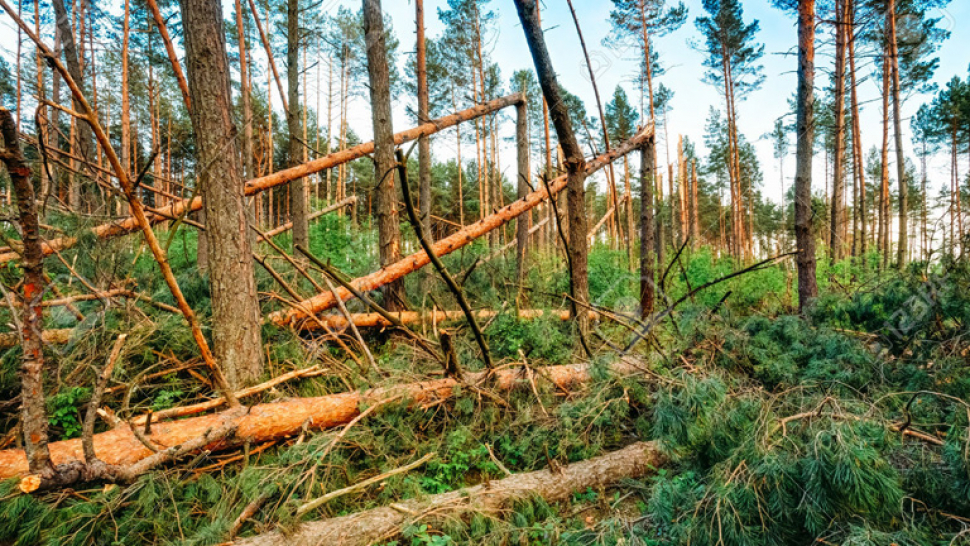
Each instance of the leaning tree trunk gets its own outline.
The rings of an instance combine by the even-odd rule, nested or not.
[[[589,325],[584,313],[579,312],[581,306],[589,302],[589,292],[587,272],[587,223],[585,197],[585,158],[574,133],[570,119],[537,16],[536,4],[530,0],[516,0],[515,4],[530,48],[544,97],[550,106],[550,114],[565,158],[564,162],[567,174],[567,207],[569,246],[570,284],[573,298],[572,305],[582,338]]]
[[[432,496],[425,499],[412,499],[386,507],[377,508],[349,515],[304,524],[292,532],[275,531],[235,542],[239,546],[314,546],[322,544],[339,544],[343,546],[364,546],[383,542],[398,535],[407,524],[424,520],[425,515],[441,518],[475,514],[497,514],[511,506],[517,500],[523,500],[535,495],[551,503],[570,499],[573,493],[589,489],[599,491],[624,479],[636,479],[650,474],[665,463],[665,458],[655,444],[648,442],[638,442],[627,447],[598,457],[564,466],[511,475],[503,479]]]
[[[814,131],[814,59],[815,5],[814,0],[798,0],[798,79],[796,103],[796,125],[797,135],[795,193],[795,230],[798,253],[797,257],[799,306],[800,312],[807,311],[809,304],[818,294],[816,271],[815,243],[812,223],[812,162]]]
[[[303,161],[304,144],[300,140],[299,135],[301,131],[299,85],[299,45],[300,41],[299,12],[299,0],[287,0],[287,85],[288,97],[287,118],[289,163],[291,167],[301,165]],[[307,202],[305,178],[296,178],[289,183],[290,219],[293,223],[292,237],[293,245],[309,246],[309,224],[307,218]]]
[[[364,25],[374,138],[374,151],[376,194],[376,211],[378,223],[378,240],[381,266],[387,266],[399,260],[401,256],[400,244],[401,240],[399,217],[397,210],[398,194],[395,178],[394,144],[389,74],[381,0],[363,0]],[[403,281],[389,283],[384,291],[385,307],[391,310],[401,310],[406,306],[405,293]]]
[[[183,0],[181,10],[185,35],[186,55],[192,103],[191,117],[199,154],[198,165],[205,166],[198,174],[203,193],[212,299],[212,335],[215,357],[225,370],[230,386],[235,389],[258,378],[262,371],[261,317],[257,297],[243,184],[238,168],[235,128],[231,120],[230,80],[220,0]]]
[[[24,277],[22,292],[24,309],[21,325],[22,351],[21,380],[21,422],[27,465],[31,474],[39,474],[52,470],[48,445],[47,419],[43,375],[44,369],[42,300],[45,286],[39,224],[31,172],[25,161],[20,149],[17,127],[10,111],[0,106],[0,125],[4,146],[3,161],[10,177],[22,232],[23,252],[22,266]]]

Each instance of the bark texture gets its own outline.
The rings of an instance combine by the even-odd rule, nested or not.
[[[902,139],[901,92],[899,56],[896,20],[896,0],[888,0],[889,5],[888,20],[890,37],[889,38],[891,66],[891,86],[893,105],[894,139],[896,151],[897,180],[899,196],[899,213],[898,236],[897,266],[901,271],[905,268],[908,256],[908,245],[909,241],[908,226],[908,187],[906,178],[904,152]]]
[[[625,479],[636,479],[650,474],[667,461],[653,442],[638,442],[627,447],[592,459],[571,464],[558,469],[547,469],[512,475],[501,480],[435,495],[425,499],[413,499],[396,504],[392,507],[383,507],[345,516],[304,524],[292,533],[272,532],[235,542],[240,546],[317,546],[323,544],[339,544],[343,546],[364,546],[388,540],[399,534],[406,524],[433,513],[436,518],[457,517],[474,513],[495,514],[506,508],[515,500],[538,496],[549,502],[568,500],[573,493],[591,488],[598,491]]]
[[[640,311],[642,319],[652,315],[654,308],[655,291],[654,280],[655,276],[654,221],[654,181],[655,139],[651,137],[640,150],[641,158],[640,178],[641,190],[640,217],[641,222],[640,231]]]
[[[530,166],[528,122],[528,112],[527,103],[523,101],[516,105],[516,139],[517,161],[517,198],[524,199],[529,193]],[[523,283],[527,275],[528,241],[530,228],[531,212],[517,218],[516,234],[517,250],[517,277],[519,284]]]
[[[0,106],[0,131],[4,143],[3,161],[11,180],[12,189],[15,195],[23,245],[23,261],[22,265],[24,277],[21,295],[24,309],[21,319],[21,335],[23,347],[20,376],[21,380],[21,424],[29,472],[37,474],[50,470],[50,455],[48,447],[46,400],[44,389],[43,320],[41,303],[45,286],[39,224],[31,172],[25,161],[20,148],[16,123],[10,111]]]
[[[287,85],[288,105],[286,113],[287,117],[289,165],[293,167],[304,164],[304,144],[299,141],[302,128],[300,118],[299,75],[299,56],[300,40],[299,13],[300,9],[299,0],[287,0]],[[290,220],[293,225],[292,241],[295,249],[296,245],[309,246],[309,222],[307,218],[307,199],[305,178],[299,177],[289,182]]]
[[[381,0],[363,0],[364,27],[375,147],[374,153],[376,193],[376,208],[380,262],[383,268],[401,259],[401,240],[399,215],[397,211],[398,195],[396,181],[390,85]],[[385,307],[391,310],[402,310],[405,306],[405,292],[403,282],[392,282],[387,284],[384,291]]]
[[[306,422],[313,431],[344,425],[358,415],[364,407],[393,398],[407,399],[416,407],[452,397],[460,383],[451,378],[446,378],[373,389],[361,392],[348,392],[313,398],[297,398],[252,406],[245,414],[237,415],[230,411],[173,421],[153,423],[149,441],[158,446],[179,446],[205,436],[205,432],[231,426],[235,434],[202,447],[214,451],[250,442],[257,443],[288,437],[301,432]],[[92,436],[97,457],[109,465],[133,465],[154,455],[133,434],[126,423],[121,423],[117,428]],[[571,386],[587,382],[591,379],[591,369],[586,363],[542,368],[536,377],[547,378],[561,388],[567,389]],[[0,450],[0,480],[27,475],[29,470],[25,453],[20,449]],[[56,466],[83,461],[81,438],[49,443],[51,458]],[[509,390],[518,386],[529,386],[529,380],[523,368],[498,370],[491,375],[492,386],[498,390]],[[640,364],[630,359],[613,365],[610,370],[618,374],[636,373]],[[474,385],[487,376],[481,373],[467,373],[464,380]]]
[[[818,295],[811,189],[812,179],[812,162],[814,131],[814,59],[815,5],[814,0],[798,0],[798,78],[796,102],[796,126],[797,134],[795,190],[795,233],[798,252],[797,257],[799,305],[800,312],[805,312],[813,299]]]
[[[220,0],[183,0],[181,10],[185,32],[186,55],[193,108],[191,115],[199,156],[199,180],[204,198],[209,268],[212,297],[212,326],[213,354],[224,370],[230,387],[235,389],[258,378],[262,372],[261,316],[258,304],[247,220],[247,209],[239,170],[236,131],[232,121],[229,71]]]

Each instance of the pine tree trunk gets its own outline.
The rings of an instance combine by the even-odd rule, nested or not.
[[[893,103],[894,136],[896,151],[897,181],[899,194],[899,216],[897,266],[900,270],[905,269],[908,253],[908,187],[905,172],[904,152],[902,138],[900,76],[899,57],[896,24],[896,0],[888,0],[889,8],[887,15],[889,27],[889,37],[891,68],[891,88]]]
[[[401,256],[400,242],[401,238],[397,208],[398,196],[396,181],[390,85],[381,0],[363,0],[364,28],[367,53],[367,66],[370,84],[374,141],[375,181],[380,181],[376,189],[380,264],[386,266],[399,260]],[[404,286],[401,280],[386,285],[384,306],[390,310],[402,310],[406,304]]]
[[[655,275],[654,206],[654,178],[656,153],[655,148],[655,137],[652,136],[640,150],[641,159],[640,174],[640,282],[640,317],[645,319],[651,316],[654,310],[655,289],[654,284]]]
[[[44,293],[43,253],[41,248],[39,222],[31,173],[20,150],[18,128],[10,111],[0,107],[0,131],[4,145],[3,161],[11,180],[12,191],[15,195],[23,245],[23,272],[22,297],[24,308],[21,320],[22,355],[21,374],[21,425],[28,468],[31,473],[38,474],[51,469],[47,427],[48,423],[44,390],[43,320],[41,303]]]
[[[288,145],[289,163],[291,167],[302,164],[304,146],[299,137],[301,131],[299,85],[299,53],[300,49],[299,0],[287,0],[287,90],[288,94],[287,117],[287,127],[289,135]],[[293,222],[292,239],[294,247],[298,245],[309,247],[309,228],[307,219],[306,178],[297,178],[289,183],[289,220]]]
[[[815,4],[814,0],[798,0],[798,81],[796,101],[796,127],[797,135],[795,194],[795,231],[798,250],[797,260],[798,272],[799,311],[803,313],[807,311],[811,302],[818,294],[816,271],[815,243],[812,222],[812,164],[814,132],[814,112]]]
[[[418,124],[429,122],[429,95],[427,77],[426,48],[424,13],[424,0],[415,0],[416,26],[416,49],[418,109]],[[432,234],[431,225],[431,167],[432,162],[430,140],[428,136],[419,139],[418,145],[419,161],[419,194],[421,221],[424,227],[425,233]]]
[[[843,257],[843,242],[841,238],[841,228],[843,219],[844,181],[844,169],[845,71],[846,39],[847,24],[845,18],[845,8],[842,0],[836,0],[835,7],[836,52],[834,81],[835,147],[833,161],[833,187],[831,203],[830,230],[830,259],[833,264]]]
[[[77,44],[71,25],[71,18],[66,11],[64,0],[52,0],[55,11],[57,30],[60,37],[64,57],[70,76],[83,89],[84,81]],[[76,144],[75,155],[82,157],[87,161],[92,161],[94,152],[93,138],[90,127],[86,122],[77,122],[77,140],[72,142],[72,146]],[[82,203],[82,176],[71,175],[70,179],[68,204],[73,211],[80,212]],[[81,111],[76,97],[73,101],[74,111]],[[90,173],[90,168],[85,164],[81,164],[81,169]]]
[[[209,167],[199,172],[199,183],[203,191],[212,296],[212,334],[215,358],[225,370],[229,384],[233,389],[257,379],[262,372],[261,316],[257,299],[243,182],[238,171],[238,156],[231,117],[230,77],[222,19],[221,1],[216,0],[183,0],[181,5],[191,97],[194,105],[191,116],[199,154],[198,163]]]
[[[889,190],[889,103],[891,71],[888,50],[883,53],[882,66],[882,132],[881,165],[879,206],[879,218],[878,247],[881,255],[880,266],[881,271],[888,266],[890,249],[890,214],[891,208]]]
[[[529,194],[530,167],[529,160],[529,146],[527,98],[524,93],[522,101],[516,105],[516,137],[517,159],[517,198],[522,199]],[[519,284],[523,285],[527,277],[528,243],[531,213],[527,212],[517,218],[516,224],[517,256],[517,273],[516,277]]]

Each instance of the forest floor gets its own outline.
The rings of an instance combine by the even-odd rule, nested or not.
[[[216,544],[273,530],[292,530],[301,521],[335,517],[603,455],[639,441],[655,441],[669,462],[644,477],[575,493],[568,501],[520,500],[498,514],[416,518],[384,542],[389,545],[506,544],[877,545],[970,544],[970,268],[965,261],[913,265],[903,273],[878,272],[874,255],[867,264],[820,262],[821,296],[807,319],[793,314],[791,265],[785,262],[717,285],[688,298],[629,353],[642,369],[621,375],[610,371],[638,324],[599,320],[590,337],[594,357],[586,358],[569,323],[552,316],[524,321],[515,316],[514,254],[481,263],[489,248],[479,244],[446,259],[475,308],[501,311],[483,326],[497,365],[532,367],[590,362],[593,381],[564,390],[538,378],[533,388],[504,392],[461,388],[453,398],[423,408],[394,399],[346,430],[301,433],[289,440],[202,454],[147,474],[130,484],[95,484],[31,495],[20,494],[16,479],[0,483],[0,544]],[[201,364],[181,318],[148,306],[78,302],[86,332],[66,347],[51,347],[52,395],[48,402],[54,439],[77,437],[89,389],[79,386],[105,358],[119,332],[130,335],[104,403],[124,418],[208,399],[213,390],[193,367]],[[395,332],[363,332],[378,368],[358,365],[353,355],[320,337],[266,326],[267,378],[318,364],[328,373],[282,384],[249,400],[247,404],[442,378],[442,368]],[[100,288],[126,280],[159,302],[167,300],[150,260],[137,248],[120,243],[78,249],[74,268]],[[610,312],[628,312],[638,286],[622,251],[596,246],[589,257],[592,301]],[[325,217],[314,226],[313,251],[353,277],[373,269],[368,232],[351,231],[341,218]],[[685,252],[663,280],[660,307],[737,268],[702,249]],[[560,260],[542,257],[531,270],[522,296],[530,308],[568,309],[568,280]],[[194,242],[181,231],[171,240],[171,255],[189,300],[206,320],[207,286],[194,267]],[[296,510],[308,501],[431,455],[425,464],[337,498],[299,516]],[[412,305],[454,307],[439,283],[418,273],[407,279]],[[19,349],[8,349],[0,363],[0,399],[15,400]],[[483,366],[468,328],[453,324],[460,364],[470,372]],[[5,446],[15,445],[16,403],[0,404]],[[68,310],[53,309],[47,320],[50,328],[77,327]],[[265,311],[279,308],[271,278],[260,276]],[[278,268],[308,295],[313,291],[280,261]],[[68,275],[53,262],[50,276]],[[413,328],[432,338],[432,325]]]

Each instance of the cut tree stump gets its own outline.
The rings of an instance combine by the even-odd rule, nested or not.
[[[509,507],[513,501],[539,496],[549,502],[569,500],[573,493],[588,489],[599,490],[625,479],[636,479],[647,475],[665,464],[666,460],[653,442],[638,442],[617,451],[555,469],[547,469],[512,475],[507,478],[420,499],[414,499],[345,516],[307,523],[285,534],[276,531],[236,541],[237,546],[317,546],[325,544],[338,544],[342,546],[364,546],[389,540],[398,535],[405,525],[433,518],[437,520],[475,513],[494,515]]]
[[[256,405],[228,425],[235,427],[235,434],[204,447],[212,451],[229,448],[249,441],[254,444],[285,438],[301,432],[306,422],[309,428],[319,430],[347,424],[361,412],[362,408],[393,397],[400,397],[420,406],[450,398],[461,384],[451,377],[394,386],[377,388],[359,392],[348,392],[313,398],[297,398]],[[154,454],[132,433],[127,423],[121,423],[115,429],[94,435],[94,448],[99,459],[110,465],[131,465]],[[147,439],[161,449],[180,445],[203,436],[206,432],[226,424],[224,417],[228,411],[179,420],[153,423]],[[560,390],[591,380],[590,366],[585,364],[544,367],[539,376],[553,382]],[[28,475],[27,459],[22,449],[0,450],[0,480]],[[81,439],[73,439],[49,443],[51,459],[57,465],[83,460]],[[489,380],[488,388],[506,391],[520,385],[529,385],[524,369],[516,368],[496,371]],[[635,360],[626,359],[613,365],[610,370],[618,374],[634,373],[640,369]],[[473,385],[485,380],[486,373],[470,373],[465,376],[466,382]]]

